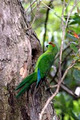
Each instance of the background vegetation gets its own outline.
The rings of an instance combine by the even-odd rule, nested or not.
[[[53,103],[56,110],[56,112],[61,120],[80,120],[80,98],[79,100],[80,92],[80,87],[79,89],[80,83],[80,37],[79,39],[80,35],[80,1],[78,0],[76,0],[76,2],[75,4],[75,0],[25,0],[23,1],[22,2],[23,6],[25,9],[26,14],[28,15],[29,21],[31,24],[31,26],[36,33],[38,38],[39,38],[43,51],[43,53],[46,49],[46,45],[50,42],[52,41],[52,42],[56,43],[57,46],[59,51],[60,51],[60,49],[62,38],[63,33],[62,28],[62,20],[66,25],[67,18],[69,14],[70,13],[70,17],[68,21],[68,23],[65,30],[65,36],[63,46],[63,52],[61,68],[62,70],[62,75],[63,75],[68,66],[73,62],[76,61],[75,65],[69,70],[64,80],[64,86],[69,88],[70,91],[66,92],[68,91],[65,92],[65,89],[61,89],[60,91],[54,99]],[[58,80],[58,76],[59,58],[59,52],[55,60],[55,62],[51,70],[49,77],[50,80],[48,81],[50,85],[49,88],[51,87],[51,91],[54,92],[55,88],[53,87],[56,83],[56,80]],[[78,98],[74,93],[77,87],[79,88],[77,94],[78,94]],[[62,15],[63,8],[65,5],[65,8],[63,16]],[[73,94],[72,96],[70,93],[71,91]],[[72,9],[71,14],[70,11],[71,9]]]

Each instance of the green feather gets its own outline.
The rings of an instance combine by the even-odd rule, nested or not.
[[[20,91],[17,95],[16,98],[17,98],[23,94],[24,92],[28,90],[30,85],[29,84],[29,83],[25,85]]]
[[[24,79],[16,88],[15,90],[17,90],[27,83],[29,83],[31,79],[32,80],[35,82],[37,78],[37,75],[35,71],[34,73],[33,73],[27,77],[25,78]]]
[[[37,76],[38,74],[37,75],[39,69],[40,71],[40,73],[41,79],[45,77],[48,73],[49,72],[52,65],[54,61],[54,58],[58,51],[56,44],[55,46],[52,46],[51,43],[48,47],[47,51],[41,55],[38,59],[37,63],[36,64],[34,73],[33,73],[25,78],[16,88],[17,91],[19,88],[22,88],[16,97],[18,98],[19,96],[23,94],[23,93],[29,89],[30,85],[36,81],[37,81],[39,76]]]

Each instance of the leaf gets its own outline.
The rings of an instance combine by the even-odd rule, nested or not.
[[[77,53],[78,49],[74,43],[72,43],[71,42],[70,47],[75,53],[76,51]]]
[[[79,40],[70,34],[66,34],[66,38],[67,37],[70,39],[75,40],[73,41]]]
[[[79,62],[75,64],[74,68],[75,68],[79,70],[80,70],[80,62]]]
[[[75,61],[79,61],[79,56],[77,55],[73,58]]]
[[[80,79],[80,70],[74,69],[73,74],[74,79],[78,81],[79,83]]]
[[[75,24],[80,24],[80,17],[76,12],[74,16],[71,16],[71,19],[72,17],[70,24],[69,22],[70,25]]]
[[[70,114],[71,114],[72,118],[74,118],[74,120],[79,120],[79,119],[73,111],[73,109]]]
[[[77,8],[77,12],[80,13],[80,10],[78,6]]]

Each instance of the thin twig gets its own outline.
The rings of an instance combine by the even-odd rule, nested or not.
[[[64,79],[69,70],[70,69],[75,65],[76,61],[73,61],[71,65],[68,67],[64,73],[62,78],[61,81],[61,83]]]
[[[68,22],[69,19],[72,11],[73,11],[74,7],[73,5],[73,7],[69,13],[68,16],[66,23],[65,25],[63,21],[62,22],[62,39],[61,43],[60,52],[59,65],[59,79],[57,88],[55,92],[47,101],[45,105],[40,114],[39,119],[40,120],[42,120],[42,115],[43,117],[44,112],[48,105],[51,101],[57,94],[59,91],[61,84],[62,83],[64,79],[67,74],[67,73],[69,70],[70,69],[73,67],[76,61],[72,62],[72,63],[66,70],[63,75],[63,77],[61,73],[63,71],[61,69],[62,57],[63,46],[65,35],[65,30],[67,26]],[[65,5],[65,0],[64,0],[63,4],[62,17],[60,18],[64,19]],[[76,3],[76,0],[75,0],[75,4]],[[76,6],[77,5],[75,5],[75,6]]]
[[[61,81],[60,79],[57,86],[57,88],[54,94],[51,95],[53,96],[49,97],[49,98],[45,104],[45,105],[41,112],[39,116],[39,120],[42,120],[42,115],[43,117],[44,112],[48,105],[52,100],[58,93],[62,82],[63,82],[64,79],[67,74],[67,73],[69,70],[70,69],[74,66],[76,61],[72,62],[72,63],[66,70],[62,78],[61,77]]]
[[[57,14],[54,10],[54,15],[58,17],[59,19],[65,23],[65,21],[58,15]],[[44,7],[45,5],[48,9],[53,10],[50,6],[47,5],[43,2],[40,3],[44,4]]]
[[[62,52],[64,53],[70,46],[70,42],[66,47],[67,48],[64,48]],[[58,52],[54,59],[54,62],[59,56],[59,52]]]
[[[52,8],[43,2],[40,2],[49,9],[52,10]],[[51,2],[51,1],[50,0],[50,2]]]
[[[77,0],[75,0],[74,3],[73,7],[72,8],[68,14],[68,16],[66,22],[65,29],[66,29],[70,16],[71,15],[73,10],[77,5],[80,1],[80,0],[77,2]]]
[[[32,6],[34,3],[35,2],[36,2],[36,6],[34,7],[37,7],[37,11],[36,11],[38,14],[38,10],[40,3],[40,1],[36,1],[36,0],[34,2],[30,3],[31,11],[32,12],[33,11]],[[25,30],[28,30],[32,28],[32,26],[37,18],[37,14],[36,13],[33,19],[31,25]],[[25,11],[26,13],[26,10]]]
[[[54,88],[58,86],[59,85],[50,85],[49,88]]]
[[[36,0],[34,0],[25,11],[26,13],[28,11],[31,6],[35,3],[36,3]]]
[[[61,80],[62,74],[61,66],[62,60],[62,56],[63,46],[65,34],[65,26],[63,20],[62,23],[62,39],[61,44],[60,51],[59,64],[59,82]],[[65,6],[65,0],[64,0],[62,12],[62,19],[64,19]]]
[[[62,89],[70,95],[74,97],[76,100],[78,98],[71,89],[67,87],[64,83],[61,83],[61,89]],[[57,81],[58,77],[57,75],[58,71],[58,67],[54,77],[53,79],[52,76],[50,76],[52,79],[50,82],[50,83],[53,82],[58,84],[58,79]],[[62,62],[61,66],[63,64],[64,64],[65,59],[67,58],[67,61],[70,54],[71,52],[72,54],[72,49],[66,56]],[[64,49],[64,51],[65,51],[65,50]],[[50,88],[51,88],[51,87],[50,86]]]
[[[47,26],[49,14],[50,8],[53,0],[50,1],[48,6],[46,5],[48,9],[47,8],[46,15],[44,26],[45,32],[44,30],[43,42],[43,53],[44,51],[44,45],[46,37],[47,30]],[[42,3],[43,3],[43,2],[42,1]]]
[[[77,97],[74,92],[69,88],[62,82],[60,88],[73,97],[74,99],[78,99],[78,95]],[[58,83],[58,80],[54,80],[55,83]]]

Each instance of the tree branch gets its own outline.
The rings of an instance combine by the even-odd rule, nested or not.
[[[59,64],[59,79],[58,83],[57,88],[54,94],[52,94],[52,95],[47,101],[45,105],[40,114],[39,119],[40,120],[42,120],[42,115],[43,117],[44,112],[48,105],[54,97],[58,94],[61,84],[62,83],[64,79],[67,74],[67,73],[69,70],[70,69],[73,67],[76,61],[73,61],[70,66],[66,69],[62,77],[61,63],[62,65],[62,56],[63,46],[65,35],[65,30],[67,26],[68,22],[68,21],[73,10],[77,4],[76,0],[75,0],[75,4],[70,11],[67,18],[66,24],[64,24],[63,20],[62,23],[62,38],[60,50]],[[65,0],[63,2],[63,3],[62,17],[60,18],[64,19],[65,5]]]
[[[53,0],[51,0],[49,3],[48,7],[47,5],[46,17],[44,25],[45,33],[44,31],[43,42],[43,53],[44,51],[44,45],[46,37],[47,30],[47,26],[49,14],[50,8],[52,4]],[[42,1],[42,3],[43,3],[43,2]]]
[[[67,74],[68,71],[74,66],[76,61],[73,61],[71,64],[66,70],[64,74],[61,79],[62,80],[59,80],[56,91],[54,91],[56,92],[52,94],[52,95],[47,101],[45,105],[40,114],[39,119],[40,120],[42,120],[42,115],[43,117],[44,112],[48,105],[52,100],[58,93],[62,82],[63,82],[64,79]]]

